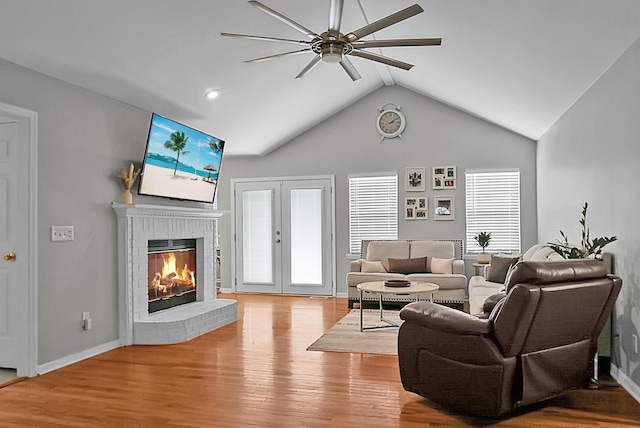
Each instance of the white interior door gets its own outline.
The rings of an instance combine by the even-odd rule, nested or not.
[[[24,206],[24,195],[20,194],[20,180],[24,180],[27,162],[24,155],[27,151],[20,145],[18,136],[19,128],[18,122],[0,118],[0,367],[17,369],[25,357],[24,350],[26,341],[24,335],[26,335],[24,313],[28,313],[26,303],[27,288],[26,275],[28,257],[26,247],[28,228],[26,210]]]
[[[243,181],[234,182],[234,206],[235,266],[234,274],[236,290],[242,292],[255,292],[303,295],[334,295],[333,242],[333,199],[332,190],[333,182],[331,178],[319,178]]]

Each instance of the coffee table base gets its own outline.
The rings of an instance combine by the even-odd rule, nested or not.
[[[359,297],[360,309],[360,331],[393,327],[399,327],[400,324],[384,318],[383,309],[383,295],[390,294],[396,295],[415,294],[417,299],[419,299],[418,295],[423,294],[429,294],[429,301],[433,302],[433,295],[439,288],[438,284],[414,282],[405,289],[386,287],[384,282],[380,281],[373,281],[356,285],[360,293]],[[364,292],[374,294],[378,294],[378,299],[380,315],[380,321],[387,325],[381,325],[369,327],[364,327],[363,322],[363,305],[364,301],[363,296]]]
[[[367,327],[364,327],[363,322],[363,290],[360,290],[360,331],[377,329],[395,327],[399,327],[400,324],[389,320],[383,317],[383,303],[382,294],[379,295],[379,301],[380,321],[387,323],[387,325],[383,325]]]

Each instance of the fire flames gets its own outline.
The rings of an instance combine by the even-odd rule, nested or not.
[[[162,267],[161,272],[156,272],[149,285],[150,298],[160,298],[174,295],[178,295],[185,292],[195,289],[195,272],[190,269],[186,262],[182,268],[177,267],[178,262],[175,253],[169,252],[160,254],[162,257]]]

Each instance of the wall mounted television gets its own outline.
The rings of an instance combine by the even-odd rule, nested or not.
[[[138,193],[142,195],[163,197],[181,200],[213,203],[220,171],[225,141],[177,122],[153,113],[150,124]]]

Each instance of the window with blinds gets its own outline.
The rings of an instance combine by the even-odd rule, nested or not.
[[[349,175],[349,224],[350,254],[360,254],[362,240],[383,239],[397,239],[398,183],[397,174],[393,173],[374,175]]]
[[[469,171],[465,173],[466,183],[466,232],[467,252],[472,253],[479,253],[483,251],[474,239],[475,234],[482,231],[491,233],[491,241],[485,251],[493,253],[502,252],[517,253],[521,252],[520,213],[520,171]]]

